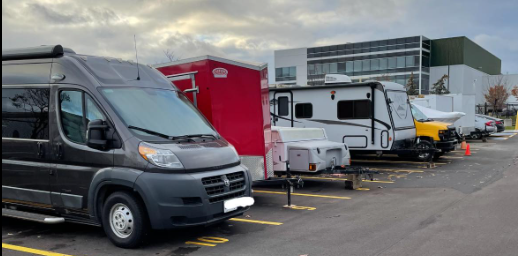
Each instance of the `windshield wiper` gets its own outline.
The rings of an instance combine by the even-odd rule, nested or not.
[[[187,135],[184,137],[191,138],[209,138],[218,139],[217,136],[216,136],[212,134],[196,134],[194,135]]]
[[[181,136],[175,137],[177,136],[172,136],[166,135],[161,133],[146,129],[134,126],[130,126],[127,128],[139,131],[152,135],[169,140],[176,141],[182,140],[187,141],[194,141],[190,138],[185,136]]]

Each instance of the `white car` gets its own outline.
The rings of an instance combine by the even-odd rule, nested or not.
[[[495,121],[478,115],[476,115],[475,120],[475,125],[476,131],[471,133],[471,137],[475,139],[481,139],[490,135],[497,132],[497,128],[496,123]]]
[[[350,166],[351,162],[351,158],[348,146],[346,144],[333,142],[329,141],[325,130],[320,128],[300,128],[272,127],[272,137],[274,145],[274,153],[273,159],[275,172],[286,172],[289,164],[290,171],[294,172],[309,173],[317,173],[325,170],[329,170],[337,167]]]

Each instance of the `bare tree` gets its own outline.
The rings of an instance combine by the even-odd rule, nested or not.
[[[514,97],[518,98],[518,85],[514,86],[511,92]]]
[[[487,80],[486,91],[485,96],[486,102],[494,107],[494,111],[495,113],[504,108],[507,101],[511,95],[509,92],[510,87],[506,78],[503,74],[498,76],[488,76]]]
[[[174,51],[172,51],[169,49],[165,50],[163,52],[166,57],[170,62],[174,62],[179,60],[182,58],[178,56],[177,56]]]

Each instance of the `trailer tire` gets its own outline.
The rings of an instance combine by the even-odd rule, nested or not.
[[[434,146],[431,142],[423,140],[422,140],[416,145],[416,149],[421,150],[428,150],[436,148]],[[430,162],[432,159],[432,154],[430,153],[423,153],[421,154],[417,154],[416,158],[420,161],[425,162]]]

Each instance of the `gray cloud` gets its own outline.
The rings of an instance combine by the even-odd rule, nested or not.
[[[504,60],[504,71],[518,73],[518,61],[516,28],[518,24],[516,16],[512,11],[518,8],[515,0],[502,0],[497,6],[482,0],[461,0],[453,2],[448,0],[424,1],[398,0],[330,0],[320,1],[304,0],[153,0],[2,0],[2,48],[58,43],[71,47],[82,53],[134,59],[133,35],[137,34],[141,57],[150,64],[167,61],[162,51],[168,49],[185,58],[206,54],[222,55],[234,58],[267,62],[272,66],[273,51],[280,49],[416,35],[423,35],[435,38],[463,35],[467,35]],[[504,42],[510,39],[511,44]]]

